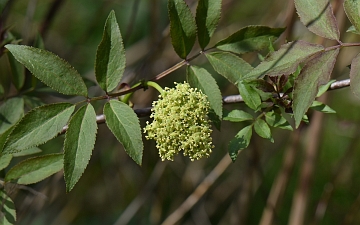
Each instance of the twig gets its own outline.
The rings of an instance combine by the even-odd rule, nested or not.
[[[265,207],[259,225],[269,225],[274,224],[273,220],[274,220],[275,211],[277,206],[283,197],[293,169],[297,153],[300,136],[300,130],[296,130],[293,134],[292,139],[293,139],[291,145],[287,148],[284,156],[282,168],[280,169],[278,174],[273,184]]]
[[[194,191],[173,213],[168,216],[162,224],[163,225],[172,225],[179,221],[184,215],[186,213],[197,203],[208,190],[231,163],[232,162],[229,156],[225,155],[212,171],[210,173],[199,185]]]

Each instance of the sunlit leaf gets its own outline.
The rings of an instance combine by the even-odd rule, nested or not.
[[[190,52],[195,43],[196,37],[196,23],[194,18],[189,8],[183,0],[168,0],[168,7],[170,23],[170,33],[171,37],[172,45],[175,51],[179,56],[181,58],[185,59]]]
[[[336,113],[336,111],[332,109],[332,108],[327,105],[323,103],[318,101],[314,101],[310,107],[311,109],[322,112],[323,113]]]
[[[56,55],[48,51],[40,49],[22,45],[17,45],[9,44],[4,46],[14,55],[15,59],[25,66],[32,74],[48,86],[52,88],[60,93],[67,95],[76,95],[87,96],[87,90],[86,86],[79,73],[67,62]]]
[[[221,13],[221,5],[222,1],[220,0],[199,0],[196,12],[196,20],[197,28],[198,40],[201,48],[204,49],[207,45],[209,43],[210,39],[213,34],[220,19]]]
[[[104,109],[104,113],[106,120],[106,124],[117,139],[123,145],[126,152],[137,164],[141,165],[142,161],[143,149],[142,135],[138,117],[130,107],[124,103],[119,101],[111,100],[105,104]]]
[[[238,54],[242,54],[247,52],[258,51],[268,47],[269,43],[275,41],[283,32],[286,28],[272,28],[264,26],[249,26],[241,29],[223,40],[222,40],[215,45],[217,48],[226,51],[230,51]]]
[[[25,185],[29,184],[36,183],[60,171],[63,167],[63,153],[58,153],[56,154],[50,154],[42,156],[31,158],[23,161],[11,168],[8,172],[5,177],[6,182],[10,181]]]
[[[257,134],[261,137],[267,139],[268,139],[272,142],[274,142],[274,141],[271,135],[271,131],[268,125],[265,121],[261,119],[257,119],[254,124],[254,129]]]
[[[3,152],[5,154],[20,152],[23,150],[42,144],[55,137],[62,129],[68,121],[75,108],[74,104],[66,103],[57,103],[38,107],[32,110],[23,117],[17,124],[13,130],[10,134],[6,143],[5,144]]]
[[[327,84],[330,78],[339,50],[338,48],[333,50],[327,51],[320,54],[307,63],[295,81],[293,96],[293,108],[296,127],[298,127],[304,115],[312,104],[315,99],[321,85]]]
[[[7,130],[13,125],[23,116],[24,112],[24,102],[23,98],[15,97],[16,98],[11,98],[7,100],[1,105],[0,106],[0,134],[4,133]]]
[[[24,66],[17,61],[16,60],[12,54],[7,54],[9,61],[10,66],[11,68],[12,74],[11,79],[12,77],[12,81],[16,89],[19,90],[23,87],[25,80],[25,70]]]
[[[299,64],[311,56],[324,50],[324,46],[314,44],[299,40],[282,45],[280,49],[272,53],[270,53],[268,57],[249,73],[243,79],[253,79],[263,77],[264,75],[275,76],[287,75],[293,73],[297,70]]]
[[[235,138],[230,141],[228,149],[230,157],[231,158],[233,162],[237,159],[238,154],[240,150],[247,148],[250,142],[252,134],[252,125],[249,125],[240,130],[235,137]]]
[[[71,191],[82,175],[89,162],[95,143],[96,137],[97,127],[96,118],[96,114],[92,105],[88,104],[81,107],[72,117],[69,123],[68,128],[66,132],[64,146],[64,175],[66,186],[66,190],[67,192]]]
[[[97,49],[95,66],[95,70],[96,78],[101,88],[107,92],[109,92],[116,88],[122,78],[125,67],[126,60],[125,55],[125,51],[122,38],[118,24],[116,20],[115,13],[114,11],[111,11],[106,21],[103,34],[102,40]]]
[[[329,0],[315,0],[317,1],[309,0],[295,0],[295,6],[300,17],[301,22],[312,32],[320,36],[330,39],[335,40],[339,40],[340,34],[334,14],[333,15],[331,4]]]
[[[15,205],[11,198],[5,193],[3,189],[1,189],[0,192],[0,200],[1,204],[0,222],[1,225],[14,225],[16,222],[16,214]]]
[[[343,4],[345,12],[350,21],[353,25],[353,29],[350,31],[359,34],[360,30],[360,13],[359,15],[360,9],[360,2],[357,0],[344,0]]]
[[[216,72],[223,76],[231,82],[231,83],[236,84],[239,79],[240,79],[252,70],[253,68],[251,65],[241,58],[231,53],[227,52],[211,52],[213,53],[209,53],[205,54],[207,58],[213,67]]]
[[[289,130],[293,130],[292,126],[289,123],[282,115],[273,111],[272,111],[265,113],[265,119],[268,124],[273,127]]]
[[[224,114],[223,120],[225,120],[233,122],[240,122],[244,121],[253,120],[253,116],[250,114],[242,110],[233,110]]]
[[[210,107],[214,110],[215,113],[221,120],[222,116],[222,96],[218,86],[215,80],[211,75],[206,69],[195,66],[188,66],[187,69],[186,76],[190,86],[197,88],[203,92],[204,94],[208,96],[208,99],[210,103]]]
[[[256,90],[250,85],[243,81],[241,81],[237,83],[237,84],[240,94],[244,101],[247,106],[254,110],[257,110],[261,104],[261,100],[260,96]]]

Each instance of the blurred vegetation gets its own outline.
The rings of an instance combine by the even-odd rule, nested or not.
[[[59,173],[37,184],[29,186],[31,190],[14,186],[11,195],[17,207],[19,225],[59,225],[74,224],[78,225],[107,224],[160,224],[185,201],[210,173],[214,175],[208,186],[205,186],[206,193],[183,216],[177,224],[250,224],[265,224],[288,224],[294,204],[301,198],[307,205],[304,224],[360,224],[360,177],[357,172],[360,168],[360,112],[360,100],[354,97],[349,88],[329,92],[324,99],[338,113],[333,115],[313,113],[309,124],[294,132],[274,130],[275,144],[255,136],[248,149],[241,152],[236,163],[231,163],[227,151],[227,145],[244,123],[238,124],[224,121],[220,130],[213,133],[215,148],[210,158],[194,162],[180,155],[176,157],[174,162],[160,162],[154,142],[146,141],[142,167],[137,166],[126,154],[118,142],[104,125],[99,126],[97,142],[89,165],[80,181],[70,193],[66,194],[63,174]],[[180,61],[172,49],[168,29],[167,0],[111,0],[97,1],[75,0],[34,0],[22,1],[12,0],[7,12],[8,17],[5,24],[17,38],[22,39],[22,44],[32,45],[37,35],[41,34],[46,48],[65,59],[90,81],[95,82],[93,65],[97,46],[101,39],[104,21],[111,9],[115,10],[126,48],[127,67],[123,81],[129,83],[145,78],[151,78]],[[253,0],[223,0],[222,19],[212,41],[216,41],[247,25],[265,25],[273,27],[288,27],[287,32],[276,42],[277,46],[291,40],[303,39],[316,43],[323,41],[316,38],[301,24],[294,10],[292,1],[278,0],[271,1]],[[332,78],[340,80],[348,78],[349,70],[348,66],[359,48],[346,48],[340,54]],[[342,39],[350,42],[359,39],[356,35],[344,32],[350,25],[338,0],[333,2],[334,9],[342,32]],[[136,108],[148,107],[157,94],[150,91],[138,91],[132,98]],[[42,154],[62,151],[63,135],[41,146]],[[49,88],[31,94],[46,102],[64,101],[63,96],[54,96]],[[210,69],[225,95],[238,94],[236,88]],[[172,86],[174,81],[184,80],[184,70],[180,69],[161,81],[161,86]],[[9,67],[5,54],[0,61],[0,78],[3,82],[9,79]],[[266,205],[279,181],[284,188],[277,197],[277,205]],[[305,164],[313,167],[311,180],[302,179]],[[243,56],[247,61],[254,65],[259,61],[254,53]],[[223,106],[227,109],[246,109],[242,103]],[[305,151],[312,148],[314,158],[305,158]],[[195,10],[197,0],[187,0],[188,4]],[[307,195],[296,197],[303,187],[308,191]],[[273,220],[265,220],[266,209],[271,213]],[[5,91],[10,95],[16,93],[13,86]],[[204,58],[195,60],[194,64],[205,64]],[[93,94],[101,92],[100,88],[89,89]],[[97,111],[100,115],[103,102],[99,102]],[[149,118],[140,118],[142,125]],[[31,84],[31,79],[26,79],[27,85]],[[11,162],[16,164],[21,158]],[[282,174],[284,180],[278,180]]]

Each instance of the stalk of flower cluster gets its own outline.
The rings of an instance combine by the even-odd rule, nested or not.
[[[211,127],[211,123],[208,117],[208,113],[210,109],[210,104],[205,94],[195,88],[191,88],[189,84],[185,82],[183,83],[176,83],[176,88],[166,88],[160,92],[159,99],[153,102],[152,115],[149,117],[154,119],[150,124],[149,121],[144,129],[147,139],[154,139],[156,142],[156,146],[159,150],[159,154],[162,160],[173,160],[175,155],[182,151],[184,155],[189,157],[193,161],[205,157],[209,157],[213,147],[211,135],[212,131]],[[161,88],[156,84],[148,83],[149,86],[153,86],[157,89]]]

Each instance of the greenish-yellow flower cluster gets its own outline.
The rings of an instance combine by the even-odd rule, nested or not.
[[[176,88],[166,88],[160,96],[158,101],[154,101],[153,104],[152,113],[150,117],[154,119],[152,123],[147,122],[147,126],[143,129],[147,134],[146,139],[154,139],[157,145],[156,146],[159,150],[159,154],[162,160],[173,160],[175,155],[179,153],[182,149],[184,155],[189,157],[192,161],[204,157],[208,157],[212,151],[211,149],[213,148],[211,134],[212,131],[209,119],[207,115],[210,109],[210,105],[206,95],[196,89],[190,87],[188,83],[176,84]]]

